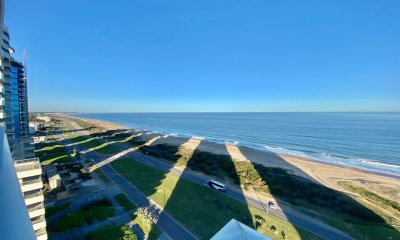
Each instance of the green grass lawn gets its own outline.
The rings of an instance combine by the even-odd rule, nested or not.
[[[105,183],[107,183],[111,182],[109,178],[105,175],[101,169],[102,168],[98,168],[94,171],[98,177]]]
[[[96,139],[88,138],[81,136],[74,136],[76,137],[71,137],[68,139],[79,145],[89,149],[94,148],[95,151],[102,154],[114,154],[119,152],[120,150],[117,148],[109,144]]]
[[[72,157],[68,154],[66,148],[58,143],[52,143],[51,145],[47,145],[43,146],[43,144],[41,149],[35,151],[35,155],[40,159],[42,165],[45,165],[57,163],[64,163],[73,162],[73,161]]]
[[[122,193],[115,196],[114,197],[119,204],[123,207],[125,211],[128,211],[134,209],[136,207],[129,199],[125,194]]]
[[[45,216],[48,217],[49,217],[55,214],[68,208],[69,208],[70,204],[71,203],[65,203],[67,204],[63,204],[58,206],[53,207],[45,208]]]
[[[95,220],[102,221],[106,219],[115,215],[116,211],[108,199],[105,200],[103,199],[82,208],[78,210],[72,212],[66,215],[58,221],[52,222],[48,225],[48,229],[52,232],[61,232],[70,229],[77,228],[86,224],[92,224]]]
[[[101,228],[96,231],[89,234],[86,237],[87,240],[136,240],[137,236],[133,233],[131,229],[124,225],[125,226],[108,226]]]
[[[163,207],[165,202],[165,210],[169,213],[193,233],[202,239],[209,239],[230,220],[234,218],[254,228],[256,224],[260,232],[274,239],[282,239],[281,235],[269,230],[271,226],[275,226],[279,233],[283,230],[289,239],[322,239],[314,235],[301,229],[297,229],[289,223],[273,217],[255,208],[250,207],[223,194],[216,191],[183,179],[179,179],[177,176],[149,167],[131,159],[121,159],[112,162],[112,166],[123,176],[127,179],[146,195]],[[259,226],[256,216],[257,215],[264,219],[265,223]]]

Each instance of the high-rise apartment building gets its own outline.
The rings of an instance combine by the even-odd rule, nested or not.
[[[29,118],[28,111],[27,88],[27,79],[25,71],[25,66],[21,63],[17,61],[13,58],[11,58],[11,66],[12,98],[13,121],[14,133],[14,142],[13,155],[14,159],[19,159],[34,158],[34,148],[32,143],[33,141],[29,134]]]
[[[17,238],[20,234],[10,229],[4,229],[0,232],[8,232],[16,237],[8,238],[11,239],[31,239],[33,230],[37,240],[46,240],[47,236],[44,205],[44,199],[42,191],[43,185],[41,177],[42,171],[39,159],[34,158],[34,151],[31,139],[29,135],[27,88],[27,82],[25,66],[10,56],[16,51],[10,47],[10,36],[8,30],[4,25],[4,0],[0,0],[0,36],[1,40],[0,65],[0,131],[4,136],[4,129],[6,137],[0,136],[3,140],[6,139],[8,144],[2,144],[0,155],[1,155],[0,170],[4,171],[12,169],[13,173],[0,173],[9,178],[10,184],[16,182],[20,185],[20,189],[18,193],[12,193],[16,196],[9,196],[4,193],[8,188],[1,186],[0,190],[1,202],[11,203],[8,198],[15,198],[16,202],[22,202],[17,198],[22,198],[25,203],[25,209],[19,214],[20,218],[30,217],[30,229],[24,229],[26,232],[26,238]],[[18,227],[19,221],[26,222],[26,219],[19,219],[14,224]],[[1,213],[1,217],[7,219],[8,217]],[[2,208],[14,207],[2,205]],[[3,184],[9,184],[5,181],[2,181]],[[14,168],[8,167],[14,164]],[[5,149],[9,146],[9,150]]]

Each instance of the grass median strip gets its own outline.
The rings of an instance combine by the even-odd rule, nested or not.
[[[274,239],[283,239],[279,233],[283,232],[290,239],[322,239],[310,233],[296,228],[291,224],[266,214],[258,209],[248,206],[223,194],[189,181],[179,178],[178,176],[155,169],[131,159],[120,159],[112,162],[112,165],[117,171],[146,195],[156,202],[193,233],[202,239],[209,239],[228,222],[233,218],[245,223],[254,228],[255,227],[264,234]]]
[[[99,153],[104,154],[114,154],[119,152],[119,149],[111,145],[112,144],[105,143],[99,140],[91,138],[89,138],[81,136],[74,136],[69,138],[69,140],[73,142],[77,145],[79,145],[88,149],[92,149]]]

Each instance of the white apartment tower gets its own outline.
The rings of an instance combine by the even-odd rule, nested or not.
[[[4,203],[10,197],[23,197],[25,203],[26,209],[21,211],[28,212],[32,227],[31,229],[25,229],[27,238],[33,230],[37,240],[47,240],[47,236],[44,203],[44,199],[42,191],[43,185],[41,177],[42,172],[40,163],[38,159],[34,157],[34,151],[31,138],[29,137],[27,89],[27,82],[25,66],[10,56],[16,51],[10,45],[10,38],[8,30],[4,24],[4,0],[0,0],[0,39],[1,37],[0,67],[0,132],[5,133],[8,144],[3,144],[0,161],[0,166],[5,166],[14,165],[14,168],[7,168],[16,171],[12,173],[7,173],[7,176],[11,176],[10,180],[17,179],[20,186],[20,192],[15,196],[4,195]],[[6,151],[4,146],[8,146],[10,151]],[[14,222],[15,226],[18,226],[19,222]],[[10,231],[10,229],[4,229],[4,231]],[[7,187],[1,186],[2,190]],[[13,164],[9,162],[13,160]],[[4,182],[1,184],[9,184]],[[22,212],[21,216],[25,215]]]

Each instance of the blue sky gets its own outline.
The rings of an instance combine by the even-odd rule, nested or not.
[[[400,1],[190,1],[175,1],[43,0],[7,0],[6,5],[6,23],[10,30],[12,46],[18,50],[14,57],[22,59],[23,48],[28,51],[29,96],[30,111],[145,112],[174,111],[400,111]]]

